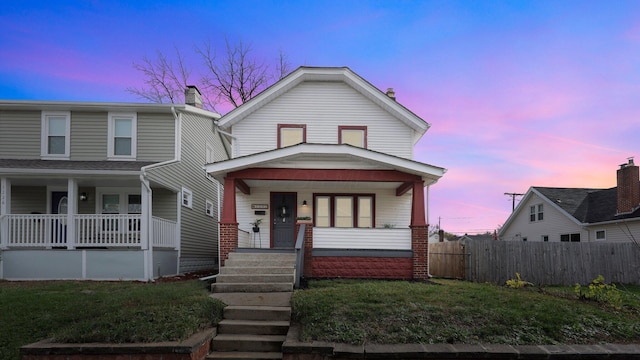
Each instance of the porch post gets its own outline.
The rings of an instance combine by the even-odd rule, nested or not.
[[[144,279],[148,281],[154,279],[153,267],[153,237],[152,214],[152,192],[148,180],[142,175],[140,176],[141,184],[141,207],[140,230],[140,244],[144,259]]]
[[[219,266],[223,266],[225,261],[228,257],[228,254],[236,250],[238,245],[238,224],[236,214],[236,200],[235,195],[236,179],[232,177],[225,177],[224,182],[223,207],[220,223],[219,248],[220,262]]]
[[[11,204],[10,205],[11,195],[11,183],[9,179],[2,177],[0,180],[0,249],[7,249],[9,241],[8,236],[8,220],[5,215],[10,214]]]
[[[67,249],[71,250],[75,249],[76,240],[76,236],[75,215],[77,214],[78,188],[77,183],[75,179],[69,177],[68,181],[67,198],[67,237],[66,235]]]
[[[423,181],[415,181],[413,187],[412,207],[411,232],[411,239],[413,255],[413,267],[412,274],[414,280],[424,280],[428,279],[428,226],[425,220],[425,208],[424,185]]]

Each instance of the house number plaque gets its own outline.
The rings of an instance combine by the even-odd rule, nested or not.
[[[269,205],[267,204],[251,204],[251,209],[263,209],[265,210],[269,208]]]

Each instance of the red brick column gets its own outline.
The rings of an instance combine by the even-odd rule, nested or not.
[[[413,280],[424,280],[428,279],[428,225],[424,225],[422,226],[410,226],[411,230],[413,257]]]
[[[220,265],[221,267],[224,266],[224,261],[228,258],[228,254],[236,250],[238,245],[238,223],[224,223],[220,222],[220,247],[219,251],[221,264]]]

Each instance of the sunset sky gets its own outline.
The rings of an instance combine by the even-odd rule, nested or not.
[[[581,187],[615,187],[615,169],[634,155],[640,161],[640,1],[390,1],[50,1],[4,1],[0,9],[0,99],[132,102],[141,101],[124,89],[142,84],[143,77],[131,65],[146,56],[153,57],[157,49],[169,55],[177,48],[188,58],[196,80],[200,65],[193,49],[207,40],[221,50],[226,37],[252,44],[255,55],[272,61],[282,49],[292,66],[347,66],[380,89],[394,88],[398,101],[432,125],[415,149],[416,160],[447,168],[448,172],[431,190],[429,223],[441,222],[444,230],[458,234],[492,231],[505,222],[511,211],[511,200],[504,192],[526,192],[530,186]]]

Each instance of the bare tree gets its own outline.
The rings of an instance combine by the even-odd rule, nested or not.
[[[188,84],[189,78],[191,72],[185,65],[184,58],[178,49],[175,48],[176,59],[175,63],[170,60],[159,50],[156,51],[156,59],[151,59],[146,56],[143,58],[141,63],[134,63],[133,67],[144,75],[144,82],[145,86],[140,88],[132,87],[127,88],[127,91],[149,101],[159,103],[175,103],[184,101],[184,90]]]
[[[215,109],[216,105],[229,104],[235,108],[252,98],[273,83],[287,75],[291,69],[285,54],[280,50],[275,65],[269,66],[265,60],[254,56],[252,46],[241,41],[233,44],[226,37],[224,53],[219,57],[209,41],[204,43],[202,47],[196,47],[196,53],[202,61],[203,70],[199,76],[199,84],[196,84],[202,93],[205,107]],[[188,83],[191,72],[186,66],[184,59],[176,48],[176,62],[172,62],[158,50],[156,54],[157,58],[152,60],[144,56],[142,63],[134,63],[134,68],[143,74],[145,87],[140,88],[127,88],[129,92],[149,101],[161,103],[166,102],[176,103],[184,101],[184,90]]]
[[[197,49],[207,71],[202,77],[201,81],[207,92],[213,93],[216,98],[216,103],[224,102],[230,104],[235,108],[252,98],[267,87],[273,82],[285,76],[289,70],[289,65],[284,54],[280,50],[280,55],[273,71],[263,60],[255,58],[252,53],[252,46],[241,41],[236,44],[231,43],[225,38],[225,52],[221,58],[217,57],[209,42],[205,43],[203,47]]]

